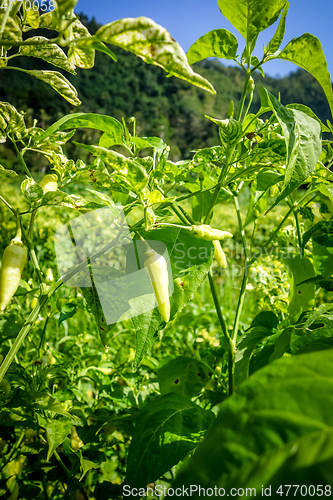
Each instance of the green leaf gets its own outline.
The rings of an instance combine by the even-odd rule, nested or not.
[[[286,25],[286,18],[288,13],[289,7],[289,2],[287,1],[283,9],[279,24],[277,29],[273,37],[267,46],[266,51],[267,54],[274,54],[280,47],[284,37]]]
[[[77,46],[86,50],[87,49],[93,49],[100,52],[104,53],[110,57],[116,62],[117,58],[113,52],[102,42],[100,40],[96,39],[93,36],[87,40],[77,41]]]
[[[293,63],[304,69],[313,75],[322,87],[330,106],[331,112],[333,115],[333,97],[331,81],[331,76],[327,69],[327,62],[319,39],[308,33],[306,33],[299,37],[292,39],[277,57]]]
[[[201,441],[205,433],[215,420],[214,414],[210,411],[204,410],[184,396],[177,394],[166,394],[151,401],[141,410],[136,423],[135,432],[129,450],[125,483],[132,487],[145,487],[156,480],[180,461]]]
[[[273,334],[272,327],[270,327],[259,325],[253,325],[250,330],[237,346],[237,350],[235,358],[235,382],[236,386],[240,385],[249,375],[249,366],[252,355],[254,350],[259,343],[267,337],[271,336]]]
[[[90,128],[102,131],[107,132],[113,142],[112,145],[116,144],[121,145],[124,143],[124,133],[123,128],[120,122],[114,118],[106,115],[102,115],[91,113],[76,113],[72,114],[66,115],[53,124],[48,128],[45,131],[38,139],[41,144],[48,137],[53,136],[56,132],[68,129],[85,128]]]
[[[31,204],[33,204],[40,200],[43,196],[43,190],[32,178],[28,178],[22,182],[21,187],[22,192],[27,201]]]
[[[68,54],[69,61],[75,66],[82,68],[88,69],[94,67],[95,57],[95,51],[93,47],[87,43],[84,42],[80,43],[79,41],[69,45]],[[73,39],[77,39],[91,36],[87,28],[83,25],[78,18],[71,26],[71,35]]]
[[[21,69],[19,70],[34,77],[48,84],[55,90],[72,105],[77,106],[81,104],[81,102],[77,96],[77,92],[75,88],[61,73],[53,71],[43,70],[25,70]]]
[[[288,109],[293,109],[301,111],[314,119],[320,124],[322,132],[330,132],[330,129],[324,124],[323,123],[311,109],[305,105],[303,104],[296,103],[292,104],[287,104],[286,107]]]
[[[224,29],[216,29],[207,33],[193,43],[187,53],[187,60],[190,65],[207,58],[213,57],[229,59],[233,59],[236,57],[238,46],[238,40],[232,33]]]
[[[314,286],[311,284],[299,284],[310,278],[314,277],[314,270],[313,265],[310,260],[303,256],[297,255],[296,257],[284,259],[282,260],[283,264],[287,266],[290,272],[290,285],[289,306],[288,311],[291,316],[297,319],[302,312],[307,310],[311,307],[314,296]]]
[[[39,28],[39,11],[34,9],[34,5],[32,2],[32,8],[28,9],[27,10],[27,5],[30,5],[23,1],[24,21],[28,24],[29,24],[32,28],[37,29]]]
[[[61,445],[67,436],[70,432],[73,424],[71,420],[58,420],[48,421],[39,415],[37,415],[39,425],[46,429],[46,434],[48,445],[47,461],[49,461],[57,447]]]
[[[0,177],[4,177],[11,178],[16,177],[18,174],[14,171],[5,169],[1,164],[0,167]]]
[[[162,365],[158,370],[158,380],[161,394],[174,393],[181,394],[190,398],[197,396],[201,392],[202,388],[206,385],[210,377],[210,370],[207,365],[195,359],[183,356],[180,356]]]
[[[316,224],[311,228],[303,234],[303,240],[302,247],[304,248],[306,244],[312,236],[313,241],[314,241],[320,245],[327,247],[333,247],[333,219],[327,221],[322,221]]]
[[[322,151],[321,136],[321,128],[319,122],[301,111],[294,109],[287,109],[271,94],[263,87],[260,90],[260,96],[263,107],[269,107],[275,115],[282,129],[287,149],[286,166],[284,184],[284,188],[281,195],[275,201],[270,210],[295,189],[299,187],[305,180],[313,174],[316,165]]]
[[[4,32],[2,34],[2,39],[5,41],[10,41],[21,42],[22,40],[22,32],[20,27],[20,23],[18,18],[15,14],[13,17],[9,16],[6,21]],[[1,13],[0,16],[0,26],[1,26],[4,20],[4,18],[5,14]]]
[[[4,102],[0,102],[0,129],[4,134],[5,136],[9,134],[10,135],[17,138],[17,139],[21,139],[25,134],[26,129],[24,120],[22,114],[17,111],[11,104]],[[5,143],[5,138],[0,141]]]
[[[232,118],[223,120],[213,118],[206,115],[204,116],[219,126],[219,134],[221,142],[224,148],[227,149],[236,144],[239,140],[242,134],[242,123]]]
[[[62,306],[59,319],[58,322],[58,327],[60,326],[62,322],[73,317],[76,313],[76,305],[72,303],[69,303]]]
[[[101,465],[102,461],[97,463],[84,458],[83,459],[82,452],[80,452],[80,462],[82,474],[81,473],[80,481],[81,481],[89,470],[95,469],[99,469]]]
[[[333,416],[331,410],[333,403],[333,349],[309,354],[283,358],[258,371],[242,384],[234,395],[222,403],[218,418],[203,442],[180,472],[172,487],[199,485],[203,488],[214,487],[238,487],[247,488],[254,487],[261,491],[262,486],[286,484],[325,484],[325,482],[307,483],[307,477],[318,463],[323,473],[320,479],[331,473],[331,461],[324,461],[333,455],[333,449],[327,436],[333,435]],[[300,473],[295,482],[296,472]],[[193,498],[200,498],[197,493]]]
[[[218,4],[221,12],[241,34],[249,43],[257,37],[259,33],[263,31],[274,23],[278,18],[282,10],[286,4],[286,0],[228,0],[227,2],[223,0],[218,0]]]
[[[67,57],[63,50],[56,44],[48,44],[42,43],[49,40],[47,38],[40,36],[29,38],[29,42],[32,41],[41,42],[40,45],[21,45],[18,54],[42,59],[45,61],[69,72],[75,75],[75,67],[72,63]]]
[[[320,275],[312,278],[310,278],[300,283],[299,285],[302,285],[308,283],[312,283],[319,287],[324,289],[327,291],[333,291],[333,278],[324,278],[324,277]]]
[[[172,75],[185,80],[212,93],[216,93],[214,87],[204,78],[193,71],[187,61],[185,53],[178,43],[172,38],[167,30],[148,18],[144,17],[128,18],[104,25],[96,32],[95,37],[104,42],[112,44],[134,53],[147,63],[159,66]]]
[[[78,1],[79,0],[53,0],[53,1],[56,5],[56,9],[54,10],[60,18],[74,9]]]
[[[128,158],[121,154],[98,146],[93,146],[77,143],[74,140],[73,143],[87,150],[113,168],[115,172],[112,177],[115,181],[120,183],[127,189],[139,192],[148,184],[148,175],[145,169],[140,165],[140,160]]]

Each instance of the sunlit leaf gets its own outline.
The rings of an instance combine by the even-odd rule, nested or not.
[[[150,19],[145,17],[124,19],[102,26],[94,36],[104,42],[116,45],[137,55],[147,63],[159,66],[172,75],[187,81],[210,92],[215,93],[213,86],[204,78],[193,71],[187,61],[185,53],[178,43],[172,38],[168,31]]]

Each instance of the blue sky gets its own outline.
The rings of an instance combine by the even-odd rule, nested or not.
[[[95,17],[102,25],[126,17],[148,16],[166,28],[186,52],[195,40],[212,29],[223,28],[230,30],[236,35],[240,43],[239,50],[240,54],[244,45],[242,38],[228,21],[220,13],[216,0],[170,0],[166,1],[156,0],[79,0],[77,5],[76,12],[83,12],[90,17]],[[287,27],[283,46],[293,38],[308,32],[318,37],[321,41],[328,64],[328,68],[333,79],[333,51],[332,34],[333,12],[333,0],[290,0],[290,7],[287,22]],[[270,76],[283,76],[296,69],[295,65],[280,60],[265,63],[264,70]],[[256,52],[259,57],[262,53],[262,43],[267,44],[275,30],[275,25],[260,35]],[[230,64],[230,61],[225,61],[225,64]]]

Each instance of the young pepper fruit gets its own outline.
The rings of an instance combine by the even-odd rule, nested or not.
[[[211,228],[211,226],[204,224],[200,225],[193,225],[192,228],[192,232],[193,230],[195,236],[199,238],[207,241],[222,240],[224,239],[233,237],[233,236],[230,232],[226,231],[222,231],[214,228]]]
[[[23,246],[21,238],[21,229],[18,222],[18,228],[16,236],[11,241],[4,251],[2,261],[0,287],[0,312],[4,311],[14,295],[19,285],[23,269],[27,261],[27,251]]]
[[[58,182],[58,178],[56,174],[46,174],[42,179],[39,184],[40,187],[42,187],[44,195],[46,192],[57,191],[58,187],[57,180]]]
[[[158,306],[158,309],[164,321],[167,323],[170,318],[170,309],[169,292],[168,288],[169,284],[169,279],[167,265],[165,258],[152,249],[150,249],[145,252],[146,259],[144,263],[144,267],[148,273],[151,283],[153,287]]]
[[[227,267],[227,263],[225,254],[222,248],[219,240],[213,240],[212,242],[214,246],[214,258],[215,260],[218,264],[220,266],[224,269]]]

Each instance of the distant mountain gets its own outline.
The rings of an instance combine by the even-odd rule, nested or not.
[[[115,47],[111,47],[118,57],[118,63],[113,62],[106,54],[97,53],[95,67],[90,70],[77,70],[77,76],[65,75],[78,89],[82,105],[78,108],[74,108],[49,87],[36,79],[14,71],[2,71],[0,85],[1,100],[11,102],[20,110],[27,111],[29,117],[37,118],[42,126],[47,126],[65,113],[72,111],[94,112],[113,116],[120,120],[135,116],[137,120],[137,130],[140,135],[146,136],[155,135],[163,137],[171,146],[172,159],[189,158],[191,150],[218,144],[219,140],[216,126],[204,117],[205,114],[217,118],[225,118],[230,101],[239,102],[243,87],[244,75],[242,69],[235,67],[226,67],[217,60],[207,60],[195,65],[195,70],[207,78],[214,86],[217,91],[216,97],[173,77],[168,79],[165,72],[159,68],[146,64],[136,56]],[[281,100],[283,104],[298,102],[308,105],[325,122],[330,116],[329,107],[324,94],[316,80],[305,71],[299,69],[285,78],[262,77],[258,72],[255,79],[257,85],[251,112],[259,109],[259,87],[264,86],[276,96],[281,92]],[[38,59],[16,58],[17,64],[30,69],[52,69],[49,65]],[[89,21],[83,14],[81,18],[92,34],[99,27],[94,19]]]

